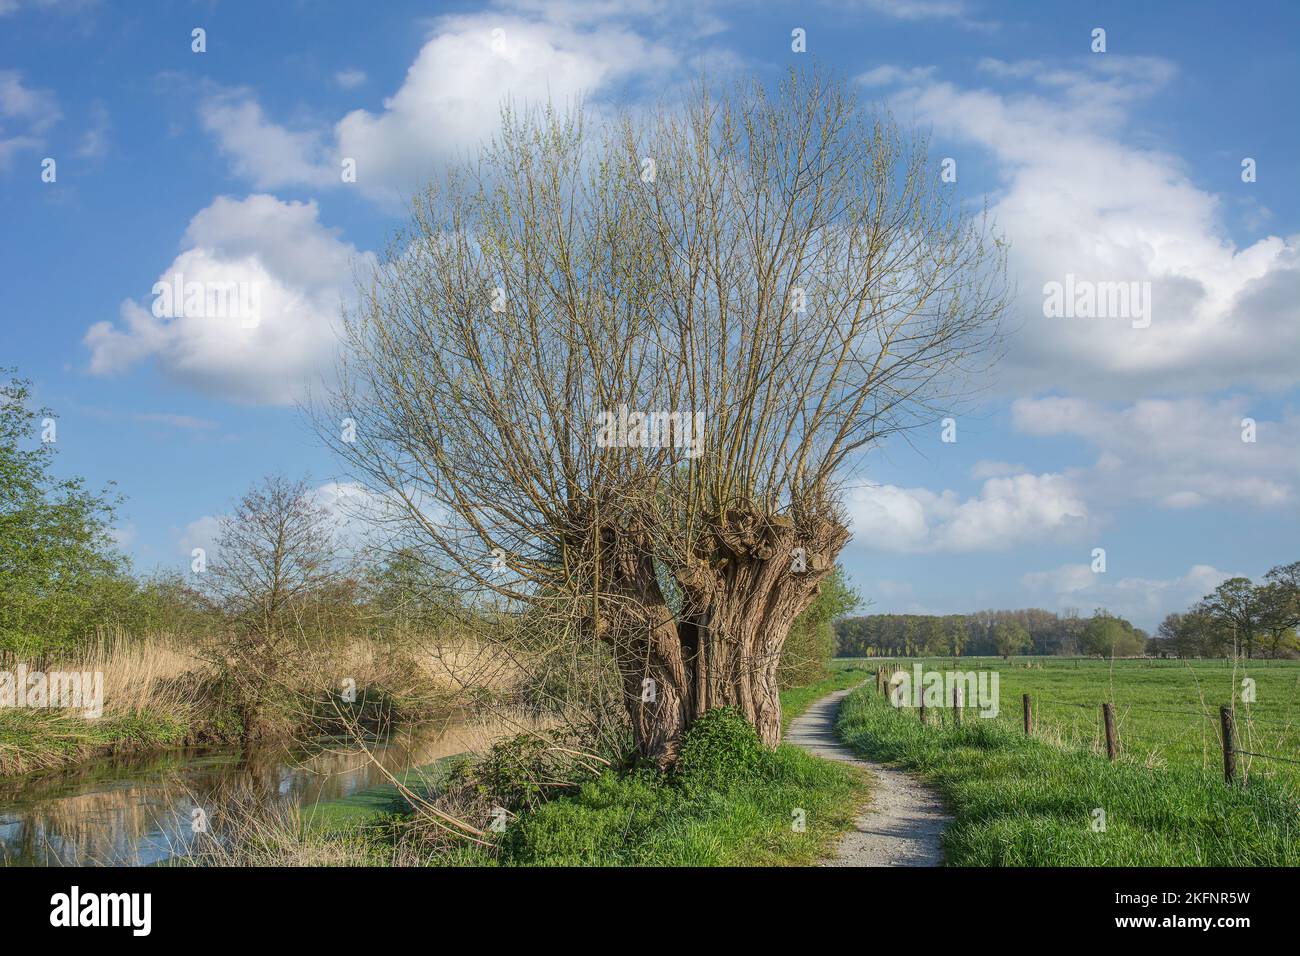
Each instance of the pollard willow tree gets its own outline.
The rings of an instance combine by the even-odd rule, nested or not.
[[[410,219],[346,320],[335,417],[351,418],[356,434],[334,444],[357,478],[398,508],[408,538],[437,556],[465,587],[569,638],[613,653],[638,753],[663,767],[673,765],[684,729],[712,707],[733,705],[772,747],[781,737],[776,670],[791,622],[813,599],[849,536],[842,500],[864,451],[890,434],[935,419],[991,356],[1004,306],[1004,249],[982,220],[962,214],[918,135],[863,110],[842,82],[793,72],[774,94],[753,83],[718,94],[702,83],[681,105],[646,119],[621,118],[594,126],[580,110],[503,110],[501,132],[474,162],[448,172],[412,203]]]

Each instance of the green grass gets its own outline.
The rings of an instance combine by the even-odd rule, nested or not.
[[[84,720],[51,710],[0,708],[0,774],[7,775],[55,768],[82,761],[104,753],[154,749],[177,746],[183,743],[190,729],[183,722],[165,714],[155,714],[147,710],[126,717],[102,717],[96,720]]]
[[[482,853],[480,862],[504,865],[561,866],[736,866],[809,865],[826,856],[831,840],[849,826],[865,795],[863,779],[856,770],[817,759],[793,747],[783,746],[769,756],[764,768],[724,787],[688,791],[653,773],[607,774],[582,788],[578,796],[552,801],[513,825],[504,837],[502,855],[495,860]],[[794,831],[794,811],[804,810],[806,832]]]
[[[864,775],[857,769],[819,759],[786,744],[771,752],[762,748],[752,727],[731,710],[712,711],[688,730],[678,765],[671,775],[644,767],[625,773],[607,772],[572,796],[553,800],[515,820],[503,834],[496,855],[476,850],[452,856],[447,862],[513,866],[744,866],[811,865],[826,857],[835,838],[851,825],[868,792]],[[787,720],[822,695],[860,681],[866,673],[847,671],[815,684],[782,693],[782,706]]]
[[[736,743],[737,727],[719,730],[715,721],[713,728],[696,731],[694,749],[681,773],[669,776],[644,768],[625,773],[609,772],[581,787],[577,793],[553,800],[517,818],[500,838],[498,852],[466,847],[435,859],[446,865],[499,866],[728,866],[811,865],[826,857],[835,838],[849,827],[868,795],[865,778],[858,770],[815,758],[794,747],[782,746],[776,752],[762,751],[747,724]],[[387,851],[382,843],[401,830],[392,828],[393,817],[411,812],[393,786],[382,786],[302,811],[326,839],[354,841],[363,862],[383,862]],[[857,684],[869,676],[866,670],[840,669],[826,680],[781,692],[783,718],[787,722],[825,694]],[[803,831],[794,828],[796,810],[802,810]]]
[[[914,710],[895,710],[875,692],[874,684],[849,696],[841,711],[836,732],[863,756],[913,769],[939,789],[955,819],[944,839],[947,863],[968,866],[1300,866],[1300,806],[1286,786],[1274,779],[1255,777],[1247,788],[1226,786],[1220,774],[1184,762],[1154,770],[1132,756],[1112,764],[1101,755],[1027,738],[1009,720],[968,717],[962,726],[921,725]],[[1097,808],[1105,812],[1105,831],[1096,833],[1092,826]]]
[[[1053,658],[1017,658],[1007,661],[996,658],[933,658],[920,661],[926,669],[997,670],[1000,684],[1000,712],[994,723],[1013,729],[1022,728],[1022,694],[1031,694],[1036,735],[1069,748],[1105,754],[1100,703],[1112,702],[1123,757],[1155,769],[1191,769],[1215,774],[1222,766],[1219,706],[1236,700],[1238,749],[1300,760],[1300,661],[1245,661],[1234,666],[1223,661],[1101,660],[1065,660]],[[1239,769],[1251,781],[1269,778],[1300,800],[1300,765],[1242,755]],[[865,659],[836,660],[837,667],[869,667],[872,671],[885,662]],[[1256,702],[1242,703],[1242,678],[1255,680]],[[910,674],[914,659],[894,662]]]

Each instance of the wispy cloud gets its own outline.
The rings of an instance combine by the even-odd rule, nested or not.
[[[108,133],[110,126],[110,116],[106,107],[101,103],[96,103],[91,106],[86,127],[79,142],[76,153],[80,158],[97,159],[105,155],[108,147]]]
[[[220,424],[216,421],[181,414],[163,413],[141,413],[133,416],[134,421],[146,424],[159,424],[189,430],[209,430],[219,428]]]
[[[334,73],[334,81],[339,88],[346,90],[352,90],[364,85],[367,80],[367,75],[364,70],[354,69],[346,69]]]
[[[9,167],[18,152],[41,149],[45,144],[45,134],[62,116],[57,98],[52,91],[27,86],[17,70],[0,70],[0,170]]]

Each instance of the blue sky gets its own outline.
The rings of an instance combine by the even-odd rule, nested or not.
[[[856,536],[842,560],[874,611],[945,612],[1016,606],[1110,608],[1149,628],[1234,573],[1253,576],[1295,558],[1300,464],[1300,129],[1286,97],[1299,86],[1300,7],[1280,1],[1240,7],[1177,3],[988,3],[977,0],[868,0],[844,4],[620,2],[384,3],[118,3],[0,0],[0,250],[4,279],[0,362],[35,380],[39,400],[58,412],[59,469],[117,483],[126,498],[119,539],[140,570],[183,566],[239,491],[269,472],[309,476],[327,502],[348,487],[292,403],[330,358],[333,322],[349,290],[353,265],[379,254],[400,220],[400,196],[490,133],[500,99],[586,95],[595,108],[669,98],[705,69],[718,79],[754,73],[767,80],[814,58],[931,135],[932,153],[957,160],[957,192],[974,207],[987,203],[1010,242],[1016,333],[976,404],[957,413],[957,442],[941,442],[939,426],[872,453],[848,498]],[[162,275],[187,269],[192,276],[263,282],[262,324],[235,344],[192,321],[153,319],[151,287]],[[1150,282],[1151,323],[1043,316],[1043,284],[1070,274],[1086,281]],[[357,159],[357,182],[341,182],[340,156]],[[1257,421],[1256,442],[1241,441],[1242,418]],[[793,29],[806,30],[807,53],[791,51]],[[1093,28],[1106,30],[1106,52],[1091,52]],[[206,53],[192,52],[192,29],[206,30]],[[1096,547],[1106,548],[1106,573],[1089,568]],[[41,181],[44,159],[56,160],[56,181]],[[1242,159],[1255,160],[1256,181],[1243,182]]]

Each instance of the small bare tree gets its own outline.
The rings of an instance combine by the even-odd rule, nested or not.
[[[1004,305],[1002,244],[955,208],[922,139],[862,110],[843,84],[793,73],[773,98],[755,83],[719,99],[704,85],[679,109],[590,129],[582,112],[504,111],[501,135],[472,166],[452,171],[414,203],[410,227],[396,238],[389,260],[363,287],[361,307],[347,319],[339,387],[322,421],[353,420],[356,440],[332,442],[360,480],[398,509],[411,545],[438,553],[468,591],[491,596],[553,636],[612,651],[638,751],[663,767],[674,763],[683,730],[711,707],[735,705],[770,746],[781,736],[776,666],[792,621],[810,603],[849,536],[841,509],[844,486],[868,446],[947,411],[997,334]]]
[[[256,736],[260,722],[262,701],[268,687],[274,686],[279,668],[287,658],[287,644],[299,633],[304,609],[320,587],[330,579],[333,546],[328,513],[312,501],[306,483],[273,476],[246,492],[230,514],[221,517],[215,559],[209,570],[207,588],[226,615],[228,628],[220,662],[238,690],[247,734]]]

